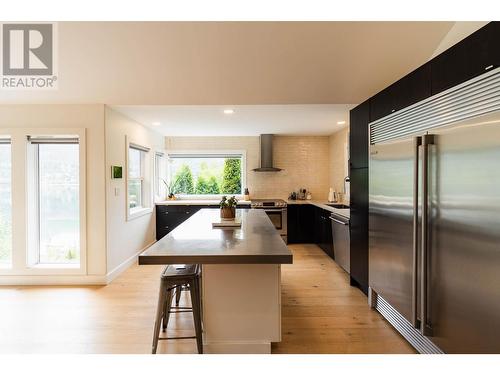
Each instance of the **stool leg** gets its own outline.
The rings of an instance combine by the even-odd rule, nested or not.
[[[168,323],[170,314],[171,302],[172,304],[173,291],[167,288],[166,297],[164,303],[162,317],[163,315],[162,324],[162,331],[165,332],[167,328]]]
[[[166,296],[166,286],[163,280],[160,284],[160,287],[158,301],[157,310],[154,329],[153,338],[152,350],[152,354],[156,354],[160,329],[161,322],[163,314],[163,310]]]
[[[178,285],[176,288],[176,305],[178,308],[180,300],[181,297],[182,285]]]
[[[199,282],[197,278],[190,284],[190,292],[191,300],[193,311],[194,324],[195,328],[197,345],[198,351],[199,354],[203,354],[202,327],[201,326],[200,296],[199,293],[200,293]]]

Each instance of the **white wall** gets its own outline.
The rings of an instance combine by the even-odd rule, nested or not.
[[[106,273],[105,228],[105,192],[104,159],[105,152],[104,131],[104,105],[93,104],[91,105],[0,105],[0,128],[84,128],[86,132],[86,189],[87,247],[87,275],[79,277],[53,275],[49,277],[41,276],[20,276],[15,279],[17,283],[34,283],[38,281],[42,283],[72,283],[76,280],[90,283],[102,280]],[[23,210],[25,191],[13,187],[13,210]],[[18,229],[13,228],[15,237],[17,232],[24,236],[24,228],[20,231],[18,227],[26,225],[21,214],[18,221],[13,220],[13,226],[17,225]],[[24,186],[25,176],[20,175],[18,179],[20,186]],[[8,276],[0,276],[0,282],[7,278],[14,280],[12,275]],[[13,253],[25,251],[25,249],[13,248]],[[17,172],[13,170],[13,180]],[[21,243],[26,241],[17,241]]]
[[[127,220],[126,180],[125,176],[127,172],[126,165],[127,152],[126,145],[126,138],[130,142],[151,148],[148,154],[150,172],[153,177],[153,166],[154,150],[164,150],[164,137],[146,128],[140,124],[106,106],[105,114],[106,161],[105,163],[107,200],[106,205],[107,217],[106,221],[107,229],[106,237],[107,249],[107,265],[108,279],[111,279],[124,269],[135,260],[135,255],[155,240],[155,221],[154,210],[142,216]],[[123,166],[123,179],[111,179],[111,165]],[[119,195],[114,195],[117,187]]]

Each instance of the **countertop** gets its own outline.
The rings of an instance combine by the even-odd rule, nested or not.
[[[321,208],[337,214],[350,219],[350,209],[341,209],[335,208],[328,206],[330,202],[318,200],[288,200],[287,203],[288,205],[299,204],[311,204]],[[221,200],[204,200],[200,199],[196,200],[178,199],[180,200],[170,200],[158,202],[157,201],[156,205],[211,205],[218,206],[220,201]],[[239,200],[237,205],[250,205],[251,201]]]
[[[288,205],[301,204],[310,204],[321,208],[346,218],[350,218],[350,209],[341,209],[328,206],[327,204],[332,204],[331,202],[316,200],[288,200],[287,203]]]
[[[216,200],[201,200],[203,199],[195,200],[182,199],[178,199],[176,200],[169,200],[157,202],[154,204],[159,205],[219,205],[220,201],[220,199]],[[251,201],[239,200],[238,200],[237,204],[240,205],[250,205]]]
[[[139,265],[156,264],[291,264],[293,260],[292,254],[263,210],[245,209],[237,211],[242,221],[241,228],[231,229],[212,229],[212,222],[217,221],[220,214],[218,210],[208,209],[202,209],[196,213],[139,255]]]

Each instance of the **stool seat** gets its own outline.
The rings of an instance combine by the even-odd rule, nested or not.
[[[174,282],[177,278],[182,278],[196,276],[199,272],[199,265],[195,264],[184,265],[178,264],[180,265],[168,265],[163,271],[161,275],[161,279],[167,279]]]

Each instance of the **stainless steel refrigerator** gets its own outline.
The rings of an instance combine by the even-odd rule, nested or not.
[[[369,301],[420,353],[500,353],[500,68],[406,109],[370,124],[369,205]]]

